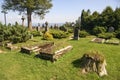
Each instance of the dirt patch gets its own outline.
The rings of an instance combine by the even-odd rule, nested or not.
[[[3,53],[2,49],[1,51],[0,49],[0,53]]]

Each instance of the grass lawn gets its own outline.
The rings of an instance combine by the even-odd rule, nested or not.
[[[20,52],[16,51],[6,51],[6,53],[0,54],[0,80],[120,80],[120,45],[101,44],[93,43],[89,41],[94,37],[88,37],[86,38],[80,38],[80,40],[79,41],[75,40],[68,40],[64,39],[60,40],[53,40],[56,42],[63,42],[63,41],[67,42],[73,46],[73,49],[62,57],[57,61],[55,63],[51,63],[50,61],[43,60],[39,58],[33,57],[36,55],[32,54],[33,55],[21,54]],[[89,51],[90,50],[97,50],[101,52],[102,52],[106,59],[107,65],[106,69],[107,67],[108,76],[100,77],[95,73],[82,74],[79,65],[79,60],[85,52]],[[38,41],[38,43],[41,43],[46,41],[38,40],[39,38],[36,38],[37,41],[33,42],[31,41],[26,42],[26,44],[24,42],[24,45],[34,44]],[[19,46],[23,45],[23,43],[18,43],[20,44],[16,44]]]

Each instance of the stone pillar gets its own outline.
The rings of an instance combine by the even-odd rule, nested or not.
[[[21,19],[22,21],[22,25],[24,28],[24,23],[25,17],[23,15]]]
[[[40,27],[38,25],[36,28],[37,31],[40,31]]]
[[[40,31],[40,24],[38,24],[38,26],[36,28],[37,31]]]
[[[79,40],[79,29],[80,28],[76,27],[74,29],[74,40]]]
[[[49,31],[48,30],[48,22],[46,20],[45,25],[45,32]]]

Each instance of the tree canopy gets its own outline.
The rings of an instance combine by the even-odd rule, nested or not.
[[[2,9],[11,10],[16,11],[20,11],[18,12],[27,14],[28,24],[29,29],[31,30],[32,28],[32,21],[31,17],[33,13],[39,15],[40,17],[44,17],[44,16],[48,11],[49,13],[49,10],[52,6],[52,2],[51,4],[52,0],[4,0],[4,2],[2,6]]]
[[[100,13],[99,13],[96,11],[91,14],[90,11],[91,10],[84,11],[86,10],[82,10],[81,17],[81,29],[84,30],[89,31],[91,33],[93,29],[97,26],[101,26],[108,30],[111,26],[112,27],[116,30],[115,31],[119,29],[120,27],[120,8],[116,8],[114,11],[110,6],[108,6]]]

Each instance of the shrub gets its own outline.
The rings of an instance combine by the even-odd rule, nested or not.
[[[12,35],[11,30],[11,28],[9,27],[6,28],[8,29],[4,28],[4,33],[3,31],[4,35],[4,40],[9,40],[11,35]]]
[[[80,31],[79,33],[79,37],[85,37],[89,35],[86,31]]]
[[[14,44],[15,43],[21,42],[21,37],[17,36],[11,36],[11,40]]]
[[[96,35],[101,33],[105,33],[106,31],[106,29],[104,27],[96,26],[93,30],[94,35]]]
[[[52,30],[50,33],[52,34],[54,38],[59,38],[57,39],[66,38],[69,36],[69,33],[63,31],[57,30]]]
[[[41,36],[43,34],[39,31],[34,30],[34,31],[31,32],[32,35],[36,37],[37,36]]]
[[[116,38],[120,39],[120,27],[116,32]]]
[[[59,29],[63,31],[67,31],[67,28],[64,26],[60,26]]]
[[[99,38],[110,39],[114,37],[114,34],[112,33],[102,33],[98,34],[98,36]]]
[[[73,29],[68,29],[68,33],[73,33]]]
[[[43,39],[46,40],[53,40],[53,36],[48,32],[45,32],[43,36]]]
[[[10,28],[11,27],[7,27],[3,25],[1,25],[0,28],[0,32],[1,40],[8,40],[11,35]]]
[[[8,40],[14,43],[23,42],[28,41],[26,40],[30,39],[30,35],[27,29],[28,28],[23,27],[19,25],[11,26],[12,27],[1,25],[0,23],[0,41],[7,40]]]
[[[2,35],[0,35],[0,42],[4,41],[4,36]]]
[[[3,32],[4,28],[3,30],[1,23],[0,25],[0,42],[4,41],[4,34]]]
[[[19,26],[15,26],[11,27],[11,31],[10,29],[11,32],[10,41],[14,42],[12,43],[25,42],[30,39],[30,35],[27,29],[28,28],[25,28],[21,26],[17,25]]]

